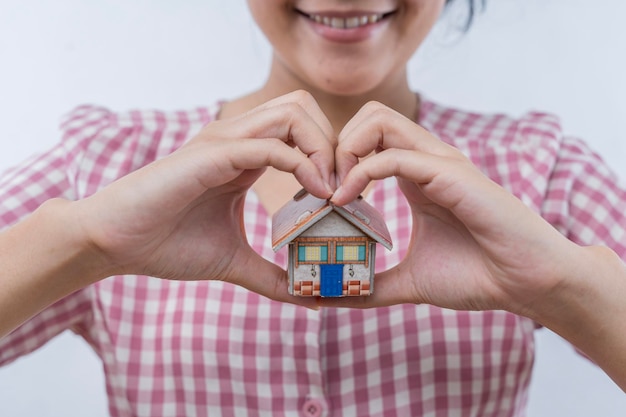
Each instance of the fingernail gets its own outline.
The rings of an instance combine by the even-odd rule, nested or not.
[[[336,201],[341,196],[342,190],[342,186],[339,186],[334,192],[331,198],[331,201]]]
[[[328,182],[324,182],[324,185],[326,189],[329,193],[330,194],[332,195],[334,192],[334,190]]]

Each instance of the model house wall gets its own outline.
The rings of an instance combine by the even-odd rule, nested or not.
[[[383,218],[377,210],[360,197],[345,206],[336,206],[329,201],[317,198],[301,190],[274,215],[272,229],[272,244],[275,251],[288,245],[288,262],[289,292],[294,295],[332,297],[370,295],[374,288],[375,255],[377,242],[391,250],[391,239]]]
[[[373,279],[376,242],[335,212],[332,212],[304,232],[289,245],[289,259],[288,270],[290,278],[289,291],[293,295],[312,296],[331,296],[368,295],[373,292]],[[333,278],[327,279],[328,274],[341,273],[336,279],[341,281],[341,288],[334,287],[332,283]]]

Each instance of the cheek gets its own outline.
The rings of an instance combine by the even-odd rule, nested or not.
[[[423,10],[429,10],[434,11],[439,14],[447,2],[446,0],[405,0],[404,3],[404,7],[411,8],[415,8]],[[466,0],[456,0],[459,1],[468,1]]]
[[[445,0],[414,0],[405,3],[404,16],[405,22],[401,31],[400,36],[406,48],[412,48],[414,52],[420,45],[430,32],[439,19],[443,10],[445,4]]]
[[[289,8],[284,1],[274,0],[248,0],[248,6],[252,16],[257,25],[265,35],[273,44],[275,40],[280,40],[281,34],[284,34],[287,27],[287,17],[290,12]]]
[[[445,0],[416,0],[412,1],[407,1],[404,5],[404,12],[409,20],[414,24],[428,30],[437,22],[445,6]]]

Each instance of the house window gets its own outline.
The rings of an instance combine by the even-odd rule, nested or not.
[[[328,262],[328,246],[312,245],[298,245],[298,262]]]
[[[366,250],[365,245],[339,245],[339,243],[336,247],[336,258],[337,262],[342,262],[346,263],[351,262],[365,262],[366,258]]]

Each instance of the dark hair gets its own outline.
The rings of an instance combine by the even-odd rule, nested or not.
[[[470,28],[474,18],[477,11],[480,11],[484,9],[486,4],[486,0],[466,0],[468,5],[467,18],[463,30],[466,31]],[[446,7],[457,0],[446,0]]]

